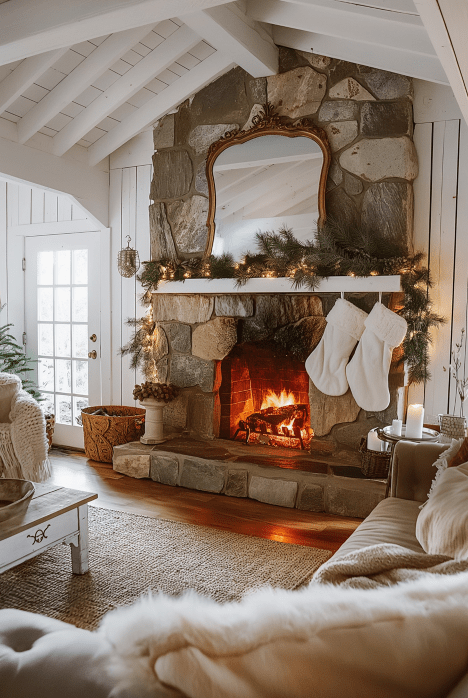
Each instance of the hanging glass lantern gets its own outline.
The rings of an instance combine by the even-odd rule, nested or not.
[[[127,247],[119,251],[118,256],[118,270],[121,276],[128,278],[132,277],[138,270],[140,266],[140,263],[138,251],[130,247],[131,237],[126,235],[126,239],[128,240]]]

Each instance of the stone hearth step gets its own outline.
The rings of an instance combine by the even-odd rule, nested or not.
[[[177,436],[162,444],[152,446],[136,442],[114,447],[113,469],[134,478],[148,478],[163,484],[239,497],[245,497],[275,505],[360,518],[365,518],[385,495],[385,480],[365,478],[358,467],[332,456],[321,456],[319,460],[302,451],[264,446],[248,446],[243,443],[220,439],[213,442]]]

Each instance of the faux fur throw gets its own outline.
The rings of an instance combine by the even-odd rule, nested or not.
[[[39,404],[30,394],[20,388],[12,398],[10,416],[11,423],[0,423],[0,459],[3,463],[3,477],[25,479],[40,482],[50,476],[50,466],[48,458],[48,446],[44,414]],[[2,386],[10,383],[12,376],[0,372],[0,391]]]
[[[378,544],[349,553],[342,558],[335,561],[332,559],[321,566],[314,575],[311,584],[332,584],[350,588],[365,589],[389,586],[421,578],[427,575],[452,575],[462,571],[468,571],[468,560],[462,561],[457,561],[445,555],[431,555],[415,552],[395,544]]]
[[[111,646],[108,658],[108,669],[115,681],[114,698],[128,696],[135,698],[181,696],[192,698],[376,698],[442,698],[465,673],[468,653],[468,571],[453,575],[427,574],[410,582],[371,589],[348,588],[315,581],[306,588],[294,591],[266,588],[246,597],[240,602],[220,604],[192,593],[176,598],[161,595],[142,599],[131,606],[112,611],[104,618],[99,631]]]

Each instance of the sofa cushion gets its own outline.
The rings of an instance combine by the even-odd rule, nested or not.
[[[338,559],[349,553],[371,545],[383,543],[393,543],[407,548],[416,552],[424,552],[415,535],[415,528],[417,519],[420,512],[420,502],[392,497],[381,501],[370,514],[344,543],[331,559]]]
[[[104,657],[108,647],[104,639],[98,635],[75,627],[57,620],[15,609],[1,609],[0,617],[0,695],[5,698],[109,698],[114,683],[104,671],[103,657],[98,658],[98,654],[102,652]]]
[[[458,447],[452,455],[451,458],[447,458],[447,467],[456,467],[468,461],[468,438],[458,440]],[[452,439],[452,446],[454,441],[456,441]]]
[[[447,555],[456,559],[461,560],[468,558],[468,462],[456,467],[449,467],[439,475],[429,499],[421,510],[416,523],[416,536],[424,550],[429,553]]]

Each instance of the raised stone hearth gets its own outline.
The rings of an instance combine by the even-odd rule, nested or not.
[[[176,437],[161,445],[151,446],[134,442],[114,448],[113,468],[118,472],[136,478],[148,478],[163,484],[216,493],[234,497],[245,497],[269,504],[310,511],[362,518],[366,517],[384,496],[386,484],[384,480],[365,478],[358,467],[348,464],[339,458],[313,454],[263,446],[247,446],[241,443],[220,439],[213,442],[200,441],[185,437]]]

